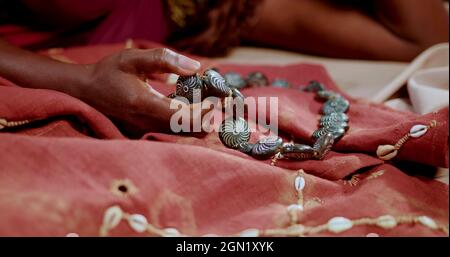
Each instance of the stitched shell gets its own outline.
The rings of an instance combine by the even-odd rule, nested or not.
[[[348,122],[349,120],[348,116],[344,113],[330,113],[332,114],[322,116],[320,119],[320,123],[325,122]]]
[[[224,74],[224,78],[225,80],[231,88],[235,88],[239,89],[244,88],[247,84],[246,82],[240,74],[233,72],[229,72]]]
[[[322,159],[331,149],[335,141],[334,136],[333,137],[332,133],[326,133],[326,134],[322,136],[314,143],[313,148],[317,153],[316,156],[317,159]]]
[[[395,157],[396,156],[398,151],[397,150],[394,145],[381,145],[379,146],[378,147],[376,153],[379,158],[379,159],[387,161]]]
[[[349,104],[348,100],[345,99],[341,97],[339,97],[337,98],[328,100],[325,103],[322,110],[324,114],[329,115],[327,114],[336,113],[343,113],[347,111],[349,107],[350,104]]]
[[[269,158],[274,155],[278,152],[280,147],[282,144],[282,139],[278,137],[276,137],[271,136],[259,140],[255,145],[252,150],[252,156],[259,159],[264,159]]]
[[[217,72],[213,70],[208,70],[204,72],[204,82],[205,82],[208,95],[219,97],[225,97],[229,95],[231,89],[228,85],[224,78]]]
[[[309,159],[313,158],[316,154],[316,151],[311,147],[307,145],[301,144],[286,144],[281,148],[281,152],[283,156],[284,157],[289,159],[302,160]]]
[[[219,137],[223,144],[230,148],[237,148],[239,144],[245,143],[249,141],[250,137],[250,131],[247,122],[243,118],[239,118],[235,120],[233,119],[227,119],[223,121],[220,127],[219,132]]]
[[[180,76],[177,81],[176,86],[176,96],[179,96],[184,97],[188,99],[189,103],[194,103],[194,98],[197,99],[201,100],[203,86],[200,78],[197,74],[192,76]]]

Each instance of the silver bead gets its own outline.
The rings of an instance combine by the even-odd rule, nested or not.
[[[250,134],[251,134],[249,129],[248,124],[243,118],[238,118],[235,120],[230,118],[224,120],[221,125],[219,129],[219,137],[223,144],[230,148],[237,148],[240,144],[248,142],[250,138]]]
[[[281,153],[285,158],[297,160],[302,160],[309,159],[313,158],[316,154],[316,151],[310,146],[302,144],[284,144],[281,149]]]
[[[248,86],[253,87],[261,87],[266,86],[269,84],[268,79],[263,73],[259,72],[253,72],[248,75],[247,82]]]
[[[327,134],[331,134],[335,140],[336,141],[337,141],[345,134],[345,130],[344,128],[334,127],[322,127],[317,130],[313,132],[313,137],[317,139]]]
[[[313,148],[317,153],[315,157],[318,159],[322,159],[331,149],[335,141],[334,136],[330,133],[326,133],[328,134],[325,134],[318,139],[316,141],[314,145],[313,144]]]
[[[229,95],[231,89],[228,85],[223,77],[217,72],[213,70],[208,70],[204,72],[204,78],[206,93],[209,95],[207,96],[225,97]]]
[[[339,97],[337,98],[331,99],[325,102],[325,103],[322,110],[324,114],[328,115],[332,113],[344,113],[348,110],[350,103],[345,99],[341,97]]]
[[[348,122],[349,120],[348,116],[344,113],[330,113],[332,114],[325,115],[320,118],[320,123],[325,122]]]
[[[325,86],[321,83],[316,81],[310,81],[308,85],[302,89],[304,90],[302,91],[311,92],[316,92],[325,90]]]
[[[201,102],[203,91],[203,85],[201,80],[199,76],[198,75],[194,75],[192,76],[180,76],[177,81],[176,86],[176,96],[188,98],[186,99],[190,102],[188,103],[194,103],[194,98],[196,99],[200,99]]]
[[[276,137],[270,136],[272,137],[267,137],[260,140],[255,144],[252,150],[252,156],[259,159],[265,159],[269,158],[279,152],[279,149],[282,144],[282,139],[278,137]]]
[[[272,87],[285,88],[289,88],[290,85],[288,81],[281,79],[274,79],[276,80],[272,81],[271,85]]]
[[[318,91],[317,94],[318,97],[324,99],[334,99],[342,96],[339,96],[341,95],[332,91],[326,90],[320,90],[322,91]]]
[[[251,153],[254,146],[255,145],[247,142],[242,143],[238,144],[238,145],[237,149],[242,152],[247,154]]]
[[[247,84],[240,74],[233,72],[229,72],[224,74],[224,78],[230,87],[233,88],[239,89],[244,88]]]

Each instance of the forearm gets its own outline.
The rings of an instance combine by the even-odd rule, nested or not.
[[[442,0],[377,0],[373,2],[375,11],[380,21],[394,33],[400,37],[420,45],[427,47],[437,43],[446,42],[448,41],[449,17]]]
[[[63,63],[16,47],[9,44],[4,41],[0,40],[0,76],[5,78],[23,87],[49,89],[60,91],[76,97],[80,96],[80,85],[86,84],[88,66]]]

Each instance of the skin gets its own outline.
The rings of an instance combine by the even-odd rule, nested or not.
[[[442,0],[382,0],[352,1],[358,3],[351,6],[341,4],[336,0],[264,0],[257,13],[256,22],[249,28],[245,29],[244,39],[251,43],[282,48],[307,53],[332,57],[374,59],[402,61],[410,61],[425,49],[435,44],[448,41],[448,14],[444,7]]]
[[[107,57],[96,63],[84,65],[62,63],[12,46],[0,40],[0,76],[5,78],[23,87],[56,90],[80,99],[110,117],[121,125],[129,134],[136,135],[151,131],[169,131],[170,118],[177,110],[170,109],[170,99],[162,95],[144,83],[143,79],[153,74],[164,73],[173,73],[181,75],[191,75],[200,70],[200,63],[194,60],[164,48],[148,50],[128,49]],[[190,114],[192,124],[194,119],[200,119],[208,110],[204,110],[200,115],[194,116],[192,110],[195,106],[191,105]]]

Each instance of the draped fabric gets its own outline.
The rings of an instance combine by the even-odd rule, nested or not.
[[[322,66],[310,64],[297,64],[285,66],[260,66],[221,64],[203,58],[203,67],[215,65],[221,72],[234,71],[245,75],[253,71],[261,71],[271,79],[284,78],[292,84],[293,88],[250,88],[241,90],[245,96],[274,96],[279,98],[278,123],[281,136],[288,141],[292,138],[295,142],[312,144],[311,133],[317,129],[321,103],[312,94],[297,89],[311,80],[316,80],[346,96],[351,104],[349,111],[350,129],[323,160],[294,161],[280,160],[273,166],[270,160],[256,160],[243,153],[227,148],[220,142],[217,132],[211,132],[203,137],[149,132],[138,140],[127,139],[114,124],[103,114],[77,99],[56,91],[22,88],[5,80],[0,80],[0,143],[3,149],[0,159],[0,235],[41,236],[64,236],[70,233],[76,233],[81,236],[99,236],[105,210],[116,205],[127,213],[143,215],[156,228],[175,228],[185,235],[200,236],[206,234],[233,235],[249,228],[264,230],[286,228],[294,223],[316,228],[336,217],[362,221],[339,233],[326,230],[312,235],[317,236],[365,236],[369,234],[383,236],[448,236],[448,186],[431,178],[435,166],[448,168],[448,108],[423,115],[397,111],[384,106],[352,98],[339,90]],[[79,63],[89,63],[124,48],[124,43],[65,49],[43,52],[59,59]],[[423,137],[411,138],[405,142],[391,161],[383,161],[375,155],[378,145],[395,144],[417,124],[432,125]],[[304,210],[295,212],[295,221],[287,207],[299,200],[294,182],[300,168],[304,170],[305,185],[303,191]],[[109,231],[109,235],[118,236],[153,235],[134,231],[125,221]],[[365,221],[387,215],[397,218],[398,224],[385,227]],[[165,94],[173,92],[174,86],[161,81],[149,81],[153,87]],[[407,217],[425,217],[433,220],[440,229],[427,222],[402,223]],[[139,40],[133,46],[141,48],[153,48],[155,44]],[[249,140],[255,142],[261,133],[254,132]]]

